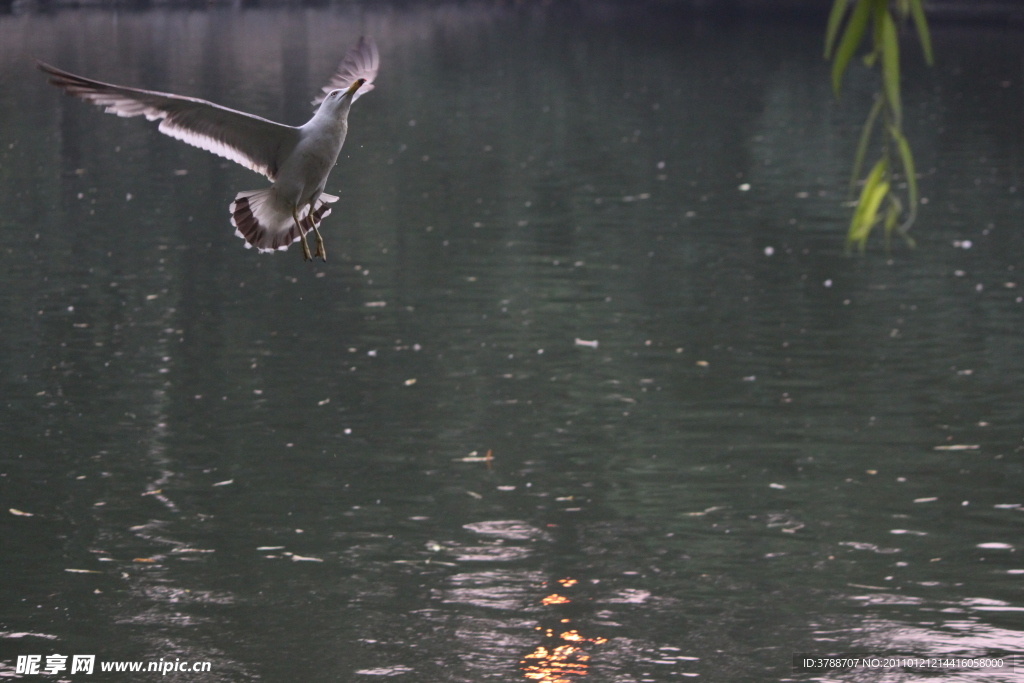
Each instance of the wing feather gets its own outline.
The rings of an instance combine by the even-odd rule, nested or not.
[[[300,137],[299,129],[228,108],[200,99],[113,85],[75,75],[38,61],[39,68],[48,74],[50,83],[62,88],[69,94],[105,108],[106,112],[123,117],[145,116],[149,121],[160,120],[159,130],[169,136],[236,162],[273,180],[284,160],[294,149]]]
[[[373,82],[377,74],[379,66],[379,54],[375,43],[372,38],[362,36],[356,46],[347,53],[336,72],[312,102],[313,106],[319,106],[330,92],[340,89],[346,89],[359,78],[365,79],[365,83],[353,94],[352,101],[374,89]]]

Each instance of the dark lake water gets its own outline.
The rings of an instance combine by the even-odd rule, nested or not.
[[[157,680],[98,671],[99,661],[210,661],[210,672],[161,675],[169,681],[585,681],[924,680],[918,672],[793,672],[793,653],[896,653],[1000,657],[1024,651],[1024,36],[1014,29],[936,27],[937,68],[928,71],[908,39],[904,87],[907,127],[923,177],[916,250],[873,242],[865,258],[843,255],[845,181],[874,83],[867,72],[852,72],[842,102],[831,96],[820,23],[721,23],[650,8],[398,4],[309,9],[70,11],[0,15],[0,678],[15,678],[18,655],[96,654],[95,680]],[[354,106],[347,145],[326,189],[342,198],[323,226],[331,261],[303,264],[297,249],[270,256],[244,249],[227,219],[234,193],[267,185],[262,176],[159,134],[152,122],[109,116],[48,86],[30,57],[106,81],[196,96],[296,125],[307,120],[312,96],[363,32],[376,38],[382,56],[377,88]],[[986,681],[1020,680],[1020,669],[985,673]],[[961,671],[940,680],[979,680]]]

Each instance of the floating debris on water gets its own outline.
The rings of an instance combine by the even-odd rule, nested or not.
[[[839,545],[853,548],[857,550],[862,550],[871,551],[880,554],[893,554],[901,552],[901,549],[897,548],[888,548],[880,547],[874,544],[862,542],[856,542],[850,541],[848,542],[840,542]]]
[[[303,561],[312,562],[323,562],[324,560],[320,558],[312,557],[302,556],[295,554],[291,554],[291,560],[295,562]]]
[[[574,342],[575,346],[580,346],[597,349],[599,345],[599,341],[597,340],[588,341],[577,337]]]
[[[389,676],[395,676],[413,671],[412,668],[400,665],[391,667],[367,669],[359,670],[355,672],[358,675]]]
[[[489,469],[494,459],[491,451],[493,450],[489,449],[484,456],[479,456],[477,451],[473,451],[466,457],[453,459],[454,462],[487,462]]]

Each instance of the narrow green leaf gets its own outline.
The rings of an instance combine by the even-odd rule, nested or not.
[[[896,143],[900,156],[902,166],[907,179],[908,187],[908,199],[912,209],[917,206],[918,190],[914,162],[910,146],[908,142],[901,132],[901,131],[894,127],[890,127],[890,134]]]
[[[830,59],[832,55],[833,49],[840,25],[846,14],[849,4],[849,0],[834,0],[827,24],[825,49],[824,54],[825,59]]]
[[[865,186],[862,190],[862,197],[870,191],[870,188],[882,181],[888,170],[888,158],[884,156],[875,164],[865,181]]]
[[[910,9],[917,31],[926,63],[930,66],[933,64],[933,55],[929,29],[922,5],[922,0],[910,0]]]
[[[878,209],[882,201],[889,192],[890,182],[884,181],[876,185],[872,192],[868,197],[864,213],[862,216],[862,222],[869,230],[877,219]]]
[[[916,215],[916,207],[911,207],[910,216],[906,222],[901,225],[897,225],[895,230],[910,248],[916,247],[916,241],[909,235],[908,230]],[[898,197],[894,194],[890,192],[889,196],[890,202],[893,206],[898,222],[898,218],[903,212],[903,207]]]
[[[860,176],[864,158],[877,118],[884,104],[884,99],[879,96],[876,101],[871,110],[864,125],[856,151],[850,181],[849,194],[851,197],[857,180]]]
[[[891,126],[890,133],[898,148],[903,169],[907,178],[908,188],[908,201],[909,207],[907,220],[896,229],[910,245],[913,246],[913,241],[907,234],[916,219],[919,204],[916,174],[914,162],[909,143],[898,129]]]
[[[832,80],[834,92],[838,98],[843,75],[851,59],[862,40],[865,32],[871,6],[871,0],[857,0],[857,1],[836,51],[832,71]]]
[[[872,22],[873,46],[875,52],[881,52],[882,36],[882,30],[884,15],[888,13],[888,0],[873,0],[872,11]]]
[[[889,182],[882,182],[874,187],[868,197],[864,212],[861,214],[860,221],[857,225],[852,225],[847,240],[848,245],[856,243],[860,251],[864,251],[867,239],[878,218],[878,209],[880,204],[889,191]]]
[[[900,126],[902,109],[901,104],[900,91],[899,54],[895,23],[890,13],[887,10],[882,18],[882,72],[884,89],[896,126]]]
[[[896,212],[897,216],[901,215],[903,211],[902,203],[900,201],[898,196],[894,193],[890,193],[888,197],[890,203],[894,208]]]
[[[863,252],[869,234],[877,219],[878,208],[889,189],[889,183],[884,179],[887,169],[887,160],[883,157],[876,164],[866,180],[849,228],[846,242],[847,248],[856,243],[859,250]]]
[[[897,225],[900,212],[900,207],[898,201],[890,194],[891,200],[886,208],[884,222],[884,235],[886,250],[889,251],[891,243],[891,239],[892,233]]]

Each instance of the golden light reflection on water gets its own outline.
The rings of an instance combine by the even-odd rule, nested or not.
[[[552,594],[542,599],[541,602],[544,605],[565,604],[571,602],[571,600],[565,597],[558,594]]]
[[[578,676],[587,674],[589,656],[581,652],[579,647],[567,644],[549,649],[543,646],[539,646],[531,653],[526,655],[521,663],[525,678],[548,683],[569,683],[570,679],[565,676]]]
[[[607,638],[599,637],[590,638],[581,635],[577,629],[562,630],[556,636],[556,629],[539,626],[534,628],[543,633],[544,641],[520,661],[520,668],[525,678],[543,683],[570,683],[572,677],[585,676],[588,672],[590,656],[583,647],[588,644],[599,645],[607,642]],[[563,605],[573,602],[568,598],[558,594],[551,594],[541,599],[541,603],[546,606]],[[578,581],[570,578],[558,579],[558,583],[567,588],[576,585]],[[561,618],[557,621],[561,624],[570,623],[571,619]]]

